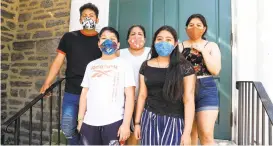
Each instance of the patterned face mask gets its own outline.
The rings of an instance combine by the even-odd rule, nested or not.
[[[86,17],[82,23],[83,29],[89,29],[87,30],[95,29],[96,25],[96,24],[93,20],[88,17]]]
[[[160,42],[155,44],[155,49],[159,56],[167,56],[171,54],[174,49],[174,46],[171,44],[167,42]]]
[[[133,37],[129,39],[128,42],[131,48],[138,49],[139,49],[143,48],[144,44],[144,39],[141,37]]]
[[[110,39],[106,39],[100,46],[102,53],[106,55],[110,55],[114,54],[117,50],[117,44],[111,40]]]

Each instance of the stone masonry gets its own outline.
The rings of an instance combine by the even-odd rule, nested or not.
[[[56,49],[63,34],[69,30],[70,0],[2,0],[1,3],[1,79],[1,117],[2,123],[21,109],[38,95],[40,88],[44,81],[50,66],[56,54]],[[33,122],[33,142],[38,144],[39,136],[39,123],[41,114],[40,107],[40,101],[33,108],[32,118]],[[28,144],[29,114],[29,110],[21,119],[21,144]],[[44,114],[43,118],[44,123],[43,127],[45,131],[49,131],[49,99],[44,99]],[[56,111],[53,111],[53,128],[56,128],[57,115]],[[57,97],[53,97],[53,108],[57,110]],[[48,132],[43,132],[44,133],[43,140],[48,143]]]

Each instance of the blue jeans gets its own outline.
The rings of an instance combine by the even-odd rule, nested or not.
[[[62,115],[61,126],[62,130],[68,141],[68,144],[71,145],[78,145],[79,143],[80,136],[77,130],[77,120],[79,107],[79,103],[80,95],[73,94],[65,92],[64,94],[62,108]]]

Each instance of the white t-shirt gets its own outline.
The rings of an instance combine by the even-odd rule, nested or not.
[[[150,55],[148,58],[149,53],[151,49],[149,47],[145,47],[144,50],[143,54],[139,56],[135,56],[131,54],[128,48],[122,49],[120,51],[120,57],[131,63],[132,65],[133,66],[136,85],[135,96],[135,100],[137,99],[139,91],[139,71],[141,66],[144,61],[150,58]]]
[[[130,63],[128,63],[123,59],[119,57],[112,60],[106,60],[98,59],[91,62],[87,65],[84,77],[81,86],[84,87],[89,88],[87,95],[87,110],[83,122],[89,125],[96,126],[101,126],[110,124],[123,119],[124,112],[125,92],[125,87],[135,86],[134,74],[133,69]]]

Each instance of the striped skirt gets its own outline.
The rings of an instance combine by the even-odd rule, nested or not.
[[[141,120],[141,145],[180,145],[181,137],[183,132],[184,126],[184,120],[181,118],[165,116],[162,116],[149,111],[145,109],[142,115]]]

